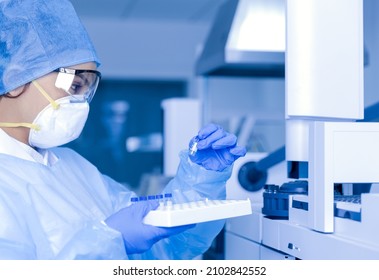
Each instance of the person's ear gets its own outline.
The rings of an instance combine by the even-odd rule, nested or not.
[[[20,95],[25,89],[25,85],[21,86],[15,89],[8,92],[9,95],[13,97],[16,97]]]

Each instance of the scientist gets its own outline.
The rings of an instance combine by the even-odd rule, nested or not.
[[[101,76],[97,69],[99,61],[88,36],[69,1],[63,0],[0,0],[0,74],[0,165],[0,259],[191,259],[205,251],[223,226],[223,221],[218,221],[171,228],[154,227],[143,224],[144,215],[159,205],[155,200],[131,204],[130,199],[134,194],[123,186],[110,178],[101,174],[95,167],[73,150],[57,146],[70,142],[79,136],[87,119],[90,102],[94,95]],[[236,145],[236,137],[216,125],[210,124],[202,129],[196,137],[199,141],[197,146],[198,152],[191,156],[185,150],[180,154],[181,162],[176,176],[163,191],[172,193],[175,201],[180,202],[207,197],[213,199],[225,199],[225,183],[230,175],[233,162],[245,153],[245,149]]]

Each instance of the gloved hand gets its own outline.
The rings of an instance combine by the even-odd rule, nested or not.
[[[148,212],[157,208],[160,204],[156,201],[141,201],[122,209],[109,217],[104,221],[108,226],[120,232],[123,238],[125,247],[127,254],[143,253],[151,248],[153,244],[164,238],[180,233],[195,226],[196,225],[188,225],[168,228],[164,227],[157,227],[144,224],[143,219]]]
[[[246,151],[246,147],[237,146],[237,138],[236,136],[225,131],[220,126],[213,124],[208,124],[199,131],[198,135],[192,138],[188,147],[192,147],[194,141],[198,141],[196,154],[190,155],[189,156],[191,160],[209,170],[220,171],[233,164],[236,159],[245,155]]]

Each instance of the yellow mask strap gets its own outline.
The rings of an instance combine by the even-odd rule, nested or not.
[[[33,129],[37,131],[41,130],[40,129],[40,128],[37,124],[27,123],[12,123],[4,122],[0,122],[0,127],[12,127],[10,128],[17,127],[25,127]]]
[[[40,85],[37,81],[33,80],[35,81],[32,81],[33,84],[40,92],[51,104],[55,110],[59,108],[59,104],[54,101],[48,94]]]
[[[38,131],[40,130],[40,126],[36,124],[23,122],[19,123],[0,122],[0,127],[16,128],[17,127],[26,127]],[[54,110],[58,109],[59,108],[59,104],[54,101],[48,94],[39,84],[37,81],[32,81],[33,84],[40,92],[51,104]]]

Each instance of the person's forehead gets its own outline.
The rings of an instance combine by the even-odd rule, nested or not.
[[[68,68],[82,70],[96,70],[97,68],[96,63],[92,62],[86,62],[88,63],[77,64],[66,68]]]

